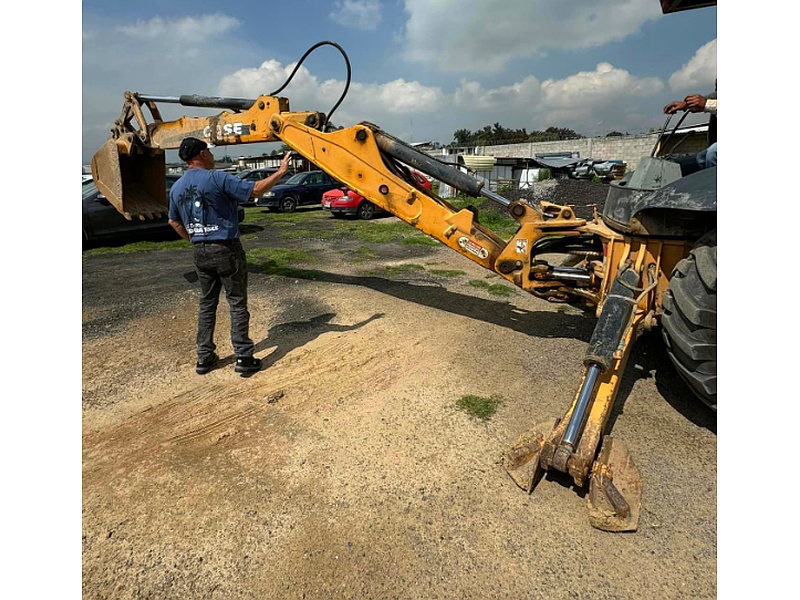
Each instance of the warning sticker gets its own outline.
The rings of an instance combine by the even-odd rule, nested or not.
[[[458,245],[465,250],[477,256],[482,259],[488,258],[488,250],[475,242],[466,237],[462,237],[458,239]]]
[[[528,239],[517,239],[516,242],[516,253],[521,254],[527,254],[528,243]]]

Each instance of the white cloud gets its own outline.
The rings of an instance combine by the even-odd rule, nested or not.
[[[380,23],[382,18],[381,9],[381,3],[377,0],[337,0],[334,4],[334,9],[329,15],[332,21],[345,27],[350,27],[365,30],[375,30]]]
[[[261,94],[272,93],[283,85],[291,74],[296,64],[294,63],[284,66],[276,60],[270,60],[263,62],[258,68],[245,68],[223,77],[218,87],[220,92],[224,96],[256,97]],[[286,96],[291,89],[292,96],[313,94],[318,86],[317,80],[304,66],[300,66],[285,90],[280,93]]]
[[[453,96],[453,104],[457,110],[477,110],[483,112],[492,112],[496,114],[502,114],[517,110],[525,110],[530,111],[539,101],[542,93],[540,82],[533,76],[529,76],[514,84],[493,89],[485,89],[480,83],[472,81],[462,81]]]
[[[640,109],[663,92],[665,85],[659,78],[653,77],[638,78],[625,70],[604,62],[597,65],[594,71],[580,72],[560,80],[549,79],[542,83],[543,101],[536,111],[541,120],[555,126],[566,126],[580,132],[588,133],[597,128],[599,123],[603,123],[603,130],[617,129],[624,131],[648,120],[647,114],[657,115],[661,107],[653,105],[651,112]]]
[[[712,90],[717,76],[717,40],[715,39],[700,48],[691,59],[670,77],[669,82],[671,90],[681,92],[705,94]]]
[[[660,78],[639,76],[600,60],[596,68],[555,79],[540,80],[528,71],[493,88],[476,73],[453,88],[439,87],[415,76],[386,75],[372,81],[353,81],[347,96],[332,117],[333,124],[346,127],[367,120],[410,142],[421,138],[449,142],[455,129],[476,129],[497,122],[508,128],[544,129],[550,126],[569,128],[588,136],[615,130],[637,133],[661,124],[665,84]],[[253,63],[254,47],[236,35],[217,35],[213,32],[233,31],[242,26],[237,19],[223,15],[203,15],[170,20],[155,18],[118,28],[111,26],[85,26],[83,38],[83,93],[84,153],[100,146],[120,109],[124,90],[166,95],[193,93],[251,98],[275,91],[285,83],[296,63],[285,64],[262,53],[258,67],[240,68]],[[453,52],[459,48],[483,65],[500,63],[529,50],[526,46],[501,39],[499,24],[509,28],[508,37],[520,36],[526,40],[537,39],[534,31],[524,32],[517,22],[530,13],[527,3],[515,2],[514,11],[497,2],[488,13],[484,1],[470,4],[470,11],[458,10],[453,0],[430,0],[428,14],[442,13],[426,43],[430,52],[436,44],[443,44]],[[280,95],[289,98],[291,110],[329,112],[339,99],[345,84],[341,78],[324,79],[302,65]],[[559,34],[549,33],[551,45],[568,30],[580,31],[581,24],[569,23],[569,17],[589,14],[587,0],[577,0],[573,3],[556,3],[548,8],[563,27]],[[670,83],[698,78],[698,90],[706,90],[699,77],[715,54],[716,43],[702,47]],[[493,43],[472,44],[472,39],[485,40],[481,34],[464,41],[457,34],[465,12],[474,12],[484,19],[479,28],[486,31]],[[159,106],[166,121],[188,113],[195,116],[219,111],[164,104]],[[119,66],[120,34],[137,47],[127,58],[123,70]],[[426,10],[421,0],[406,0],[412,19]],[[606,38],[631,28],[623,27],[602,33]],[[608,11],[612,3],[598,2],[598,11]],[[531,0],[530,5],[541,11],[542,0]],[[440,24],[451,16],[447,29]],[[195,55],[213,60],[191,59]],[[538,41],[538,50],[548,45]],[[619,0],[616,8],[627,5]],[[629,6],[641,5],[630,0]]]
[[[510,60],[538,56],[548,49],[585,49],[620,40],[635,32],[645,23],[661,16],[660,7],[654,0],[575,0],[556,2],[549,0],[509,0],[505,2],[472,2],[466,11],[463,0],[404,0],[408,17],[405,32],[405,57],[412,61],[429,64],[445,71],[491,72],[503,69]]]
[[[407,82],[401,78],[384,84],[356,84],[352,86],[353,91],[360,99],[359,103],[383,109],[392,114],[413,114],[417,112],[434,112],[439,109],[443,99],[443,95],[440,89],[425,86],[416,81]]]
[[[83,154],[92,153],[104,142],[115,119],[119,116],[125,91],[171,96],[194,93],[215,96],[217,84],[224,74],[233,72],[236,65],[252,63],[253,52],[247,41],[236,35],[242,23],[236,18],[222,14],[193,15],[175,19],[154,18],[131,22],[123,26],[100,19],[84,17],[82,42]],[[172,104],[160,104],[159,108],[164,119],[168,120],[188,113],[187,108]],[[203,113],[204,109],[192,109],[191,113]]]
[[[213,14],[196,17],[191,16],[174,19],[165,19],[157,17],[144,21],[138,21],[135,25],[121,26],[117,28],[119,32],[134,38],[143,40],[168,39],[201,43],[206,43],[209,38],[218,35],[227,33],[239,27],[240,23],[237,19],[223,14]]]
[[[664,82],[657,78],[640,78],[608,63],[599,63],[594,71],[580,72],[560,80],[550,79],[540,82],[531,75],[509,86],[487,89],[476,81],[463,81],[452,95],[452,108],[463,116],[465,127],[474,129],[495,122],[510,128],[525,128],[529,131],[545,129],[550,126],[571,128],[580,133],[591,134],[614,129],[640,131],[642,122],[647,123],[660,112],[661,104],[654,99],[664,90]]]
[[[608,63],[601,63],[592,71],[580,72],[564,78],[540,81],[531,74],[509,85],[490,88],[475,80],[463,80],[452,93],[422,83],[399,78],[383,83],[352,82],[347,96],[331,119],[335,125],[347,127],[362,121],[369,121],[407,141],[423,138],[449,142],[454,131],[461,128],[476,129],[497,122],[508,128],[525,128],[529,131],[545,129],[550,126],[569,128],[586,135],[600,134],[614,129],[636,133],[643,131],[642,123],[653,124],[661,118],[662,98],[656,99],[666,86],[659,78],[637,77]],[[221,77],[216,88],[219,95],[252,98],[275,91],[285,83],[297,63],[285,65],[276,60],[267,60],[255,68],[239,69]],[[293,111],[315,110],[328,113],[338,100],[344,88],[344,81],[339,79],[321,80],[304,66],[300,66],[291,81],[279,94],[288,98]],[[177,111],[186,111],[180,107],[173,107]]]
[[[385,115],[396,116],[435,112],[445,104],[445,96],[440,89],[423,85],[419,82],[398,79],[381,84],[352,82],[345,100],[331,120],[339,126],[348,126],[364,120],[376,120]],[[341,80],[331,79],[321,82],[302,65],[291,81],[279,95],[289,98],[291,109],[296,111],[313,110],[328,112],[335,104],[343,91],[345,82]],[[219,86],[220,94],[228,96],[255,97],[263,93],[271,93],[281,87],[293,70],[294,64],[283,66],[274,59],[263,63],[257,69],[242,69],[222,79]]]

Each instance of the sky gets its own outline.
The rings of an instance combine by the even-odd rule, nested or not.
[[[330,120],[343,128],[365,120],[408,142],[436,141],[447,145],[457,129],[476,130],[495,123],[532,132],[552,126],[569,128],[589,137],[611,132],[640,133],[664,126],[663,105],[691,94],[712,92],[717,75],[717,7],[663,15],[658,0],[352,0],[272,2],[241,0],[235,3],[169,0],[126,2],[93,1],[82,2],[82,157],[85,164],[108,137],[110,127],[121,111],[124,91],[166,96],[190,94],[252,98],[278,90],[307,49],[321,41],[333,41],[343,48],[352,66],[349,92]],[[321,46],[306,58],[296,76],[280,94],[289,99],[291,110],[330,112],[344,90],[347,70],[344,58],[333,46]],[[220,112],[160,103],[161,114],[167,121],[184,115],[201,116]],[[257,155],[276,146],[258,144],[225,149],[230,156]],[[685,123],[706,121],[694,116]]]

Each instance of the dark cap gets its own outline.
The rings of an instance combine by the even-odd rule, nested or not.
[[[187,162],[209,146],[202,140],[192,137],[188,137],[182,140],[178,153],[179,156],[182,160]]]

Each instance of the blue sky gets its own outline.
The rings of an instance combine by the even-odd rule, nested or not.
[[[135,2],[82,2],[82,151],[84,164],[108,136],[108,129],[119,114],[124,90],[171,96],[190,94],[253,97],[278,89],[307,48],[325,39],[342,45],[353,65],[350,92],[331,120],[341,127],[368,120],[408,142],[433,140],[448,144],[457,128],[477,129],[498,122],[508,128],[544,129],[550,126],[571,128],[584,135],[601,135],[614,130],[638,134],[663,125],[662,105],[690,93],[711,91],[717,74],[717,11],[715,7],[662,16],[658,0],[508,0],[500,1],[430,0],[295,0],[291,2],[189,2],[144,0]],[[346,71],[343,59],[333,47],[322,47],[309,56],[290,85],[280,94],[289,98],[292,110],[330,111],[343,89]],[[161,104],[164,119],[219,112]],[[259,144],[228,149],[232,156],[258,154],[273,147]]]

